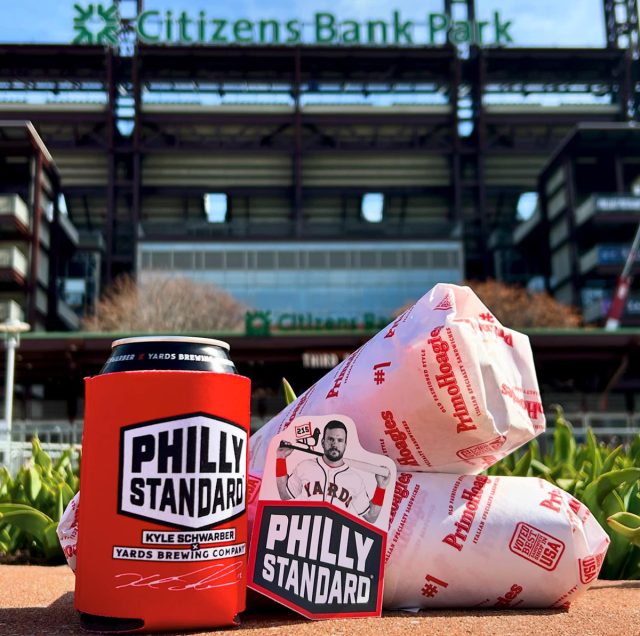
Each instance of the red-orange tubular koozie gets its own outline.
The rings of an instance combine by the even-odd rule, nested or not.
[[[82,465],[75,600],[84,627],[98,631],[150,631],[215,627],[234,624],[236,615],[245,608],[246,584],[246,482],[248,451],[250,380],[236,373],[225,343],[203,339],[165,337],[118,340],[100,376],[86,379],[86,402]]]

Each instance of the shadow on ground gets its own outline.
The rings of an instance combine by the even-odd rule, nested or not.
[[[80,627],[78,615],[73,604],[73,592],[68,592],[59,597],[56,601],[47,607],[12,608],[0,609],[0,632],[1,636],[63,635],[87,635]],[[309,622],[296,613],[272,603],[261,603],[259,607],[254,607],[242,615],[240,629],[250,631],[278,628],[290,628]],[[562,609],[514,609],[506,612],[502,610],[450,610],[442,609],[418,612],[392,611],[383,611],[383,619],[402,619],[455,617],[526,616],[544,616],[564,614],[568,610]],[[605,585],[600,587],[632,588],[640,588],[640,581],[632,581],[609,586]],[[222,629],[219,634],[233,633]]]
[[[73,592],[67,592],[61,596],[53,603],[47,607],[7,608],[0,609],[0,633],[4,636],[31,636],[35,634],[84,634],[80,627],[79,619],[73,603]]]
[[[606,581],[601,581],[600,585],[596,588],[591,588],[588,592],[596,591],[602,589],[640,589],[640,580],[638,581],[612,582],[608,585]]]

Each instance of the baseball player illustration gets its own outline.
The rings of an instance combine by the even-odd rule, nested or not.
[[[391,472],[388,468],[345,457],[348,446],[348,430],[344,422],[338,419],[332,419],[325,424],[320,441],[322,452],[316,451],[307,446],[295,445],[282,440],[276,450],[275,472],[278,494],[282,500],[291,500],[326,501],[362,518],[369,523],[375,524],[383,505],[386,489],[391,479]],[[291,468],[287,464],[287,459],[296,450],[315,456],[301,461]]]

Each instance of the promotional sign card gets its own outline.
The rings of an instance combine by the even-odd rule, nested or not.
[[[272,440],[268,450],[253,530],[249,563],[249,587],[310,618],[363,617],[381,615],[385,547],[397,469],[390,458],[365,451],[360,445],[355,425],[348,417],[340,415],[299,417]]]

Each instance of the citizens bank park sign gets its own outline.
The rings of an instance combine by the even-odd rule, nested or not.
[[[343,19],[331,12],[316,12],[304,19],[223,18],[204,10],[183,10],[177,8],[145,11],[127,21],[133,29],[137,40],[147,44],[196,45],[306,45],[439,46],[448,42],[454,45],[468,44],[498,46],[512,43],[513,20],[504,19],[499,11],[494,11],[484,19],[466,20],[454,20],[444,13],[438,12],[425,13],[416,19],[408,19],[397,10],[392,10],[387,17],[368,20]],[[117,4],[86,3],[74,5],[74,44],[94,44],[117,45],[122,26]]]

